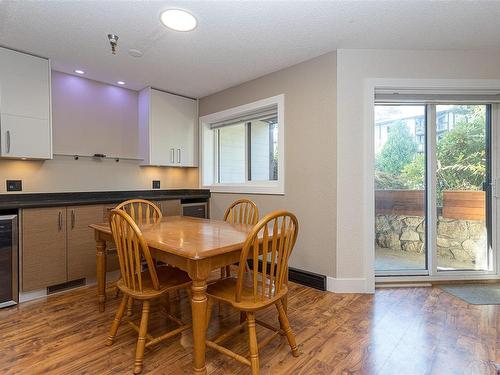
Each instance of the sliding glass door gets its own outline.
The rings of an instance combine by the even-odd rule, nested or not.
[[[437,267],[438,271],[455,270],[489,270],[488,237],[488,220],[489,214],[486,203],[489,199],[490,184],[489,139],[489,127],[487,119],[488,105],[436,105],[436,180],[437,254]]]
[[[377,271],[392,273],[400,271],[413,272],[427,270],[426,231],[426,173],[424,168],[426,156],[426,105],[387,105],[375,107],[375,208],[376,212],[375,223],[375,267]]]
[[[484,272],[492,269],[491,236],[491,175],[490,118],[491,106],[486,104],[402,104],[392,103],[375,105],[375,270],[377,275],[435,275],[450,272]]]

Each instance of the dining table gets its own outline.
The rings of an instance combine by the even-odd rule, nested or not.
[[[198,374],[206,374],[205,354],[206,342],[207,281],[212,271],[238,262],[243,245],[253,226],[245,224],[234,224],[219,220],[180,216],[169,216],[156,223],[139,225],[144,238],[148,245],[153,258],[187,272],[192,281],[191,292],[192,323],[193,339],[193,373]],[[95,231],[96,248],[98,301],[100,313],[105,310],[106,296],[106,271],[107,243],[113,243],[113,237],[108,223],[97,223],[89,226]]]

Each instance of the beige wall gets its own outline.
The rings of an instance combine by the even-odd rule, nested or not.
[[[253,195],[249,197],[256,202],[262,214],[278,209],[287,209],[295,213],[299,220],[299,238],[291,260],[291,266],[334,277],[335,262],[336,198],[336,53],[330,53],[322,56],[206,97],[201,99],[199,111],[201,116],[280,94],[285,94],[285,195]],[[238,194],[218,194],[212,194],[211,205],[211,213],[213,218],[221,218],[227,206],[234,200],[242,196]]]
[[[53,149],[55,154],[60,153],[91,155],[95,153],[126,157],[137,157],[138,149],[137,92],[58,72],[52,72]],[[23,192],[49,192],[127,190],[150,189],[152,179],[160,179],[162,188],[198,187],[198,173],[196,168],[170,168],[140,167],[138,161],[93,160],[86,158],[75,160],[71,157],[56,155],[53,160],[43,161],[30,161],[0,160],[0,193],[6,192],[5,179],[23,179]]]
[[[373,239],[373,215],[367,213],[367,208],[374,206],[373,181],[373,92],[368,92],[368,84],[371,79],[454,80],[500,80],[500,51],[460,51],[362,50],[337,50],[337,57],[337,174],[338,181],[337,192],[337,285],[336,290],[373,292],[374,288],[373,265],[374,244]],[[454,84],[451,80],[441,85],[449,86]]]

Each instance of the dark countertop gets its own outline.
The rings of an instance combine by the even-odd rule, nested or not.
[[[24,208],[49,207],[75,205],[100,204],[120,202],[129,199],[139,198],[153,200],[166,200],[179,199],[183,200],[206,199],[210,199],[210,191],[207,189],[171,189],[167,190],[145,190],[123,191],[80,192],[56,193],[14,193],[0,194],[0,210],[4,210]]]

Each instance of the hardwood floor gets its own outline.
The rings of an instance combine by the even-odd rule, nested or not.
[[[454,374],[496,374],[494,363],[500,361],[500,306],[472,306],[436,288],[379,289],[374,295],[336,294],[315,290],[292,283],[289,301],[289,317],[299,345],[300,357],[293,358],[285,338],[281,337],[272,341],[261,356],[261,374],[267,374]],[[105,313],[97,313],[96,287],[89,287],[0,310],[0,374],[123,374],[132,373],[136,334],[126,323],[121,325],[114,346],[105,347],[107,333],[120,299],[111,298],[113,289],[108,289],[109,301]],[[191,373],[191,330],[182,334],[146,351],[143,374],[178,374]],[[207,350],[207,366],[209,374],[248,374],[250,369],[212,350]],[[213,316],[208,337],[213,337],[217,331],[232,327],[239,319],[239,314],[223,305],[219,319]],[[153,312],[151,320],[151,332],[164,329],[168,323],[159,312]],[[237,336],[227,341],[226,345],[241,353],[247,351],[244,336]],[[179,313],[186,318],[191,318],[187,296],[182,293]],[[274,324],[275,310],[258,314],[258,318]],[[258,330],[259,340],[270,333],[259,326]],[[213,314],[219,314],[216,306]],[[152,311],[160,311],[153,306]]]

